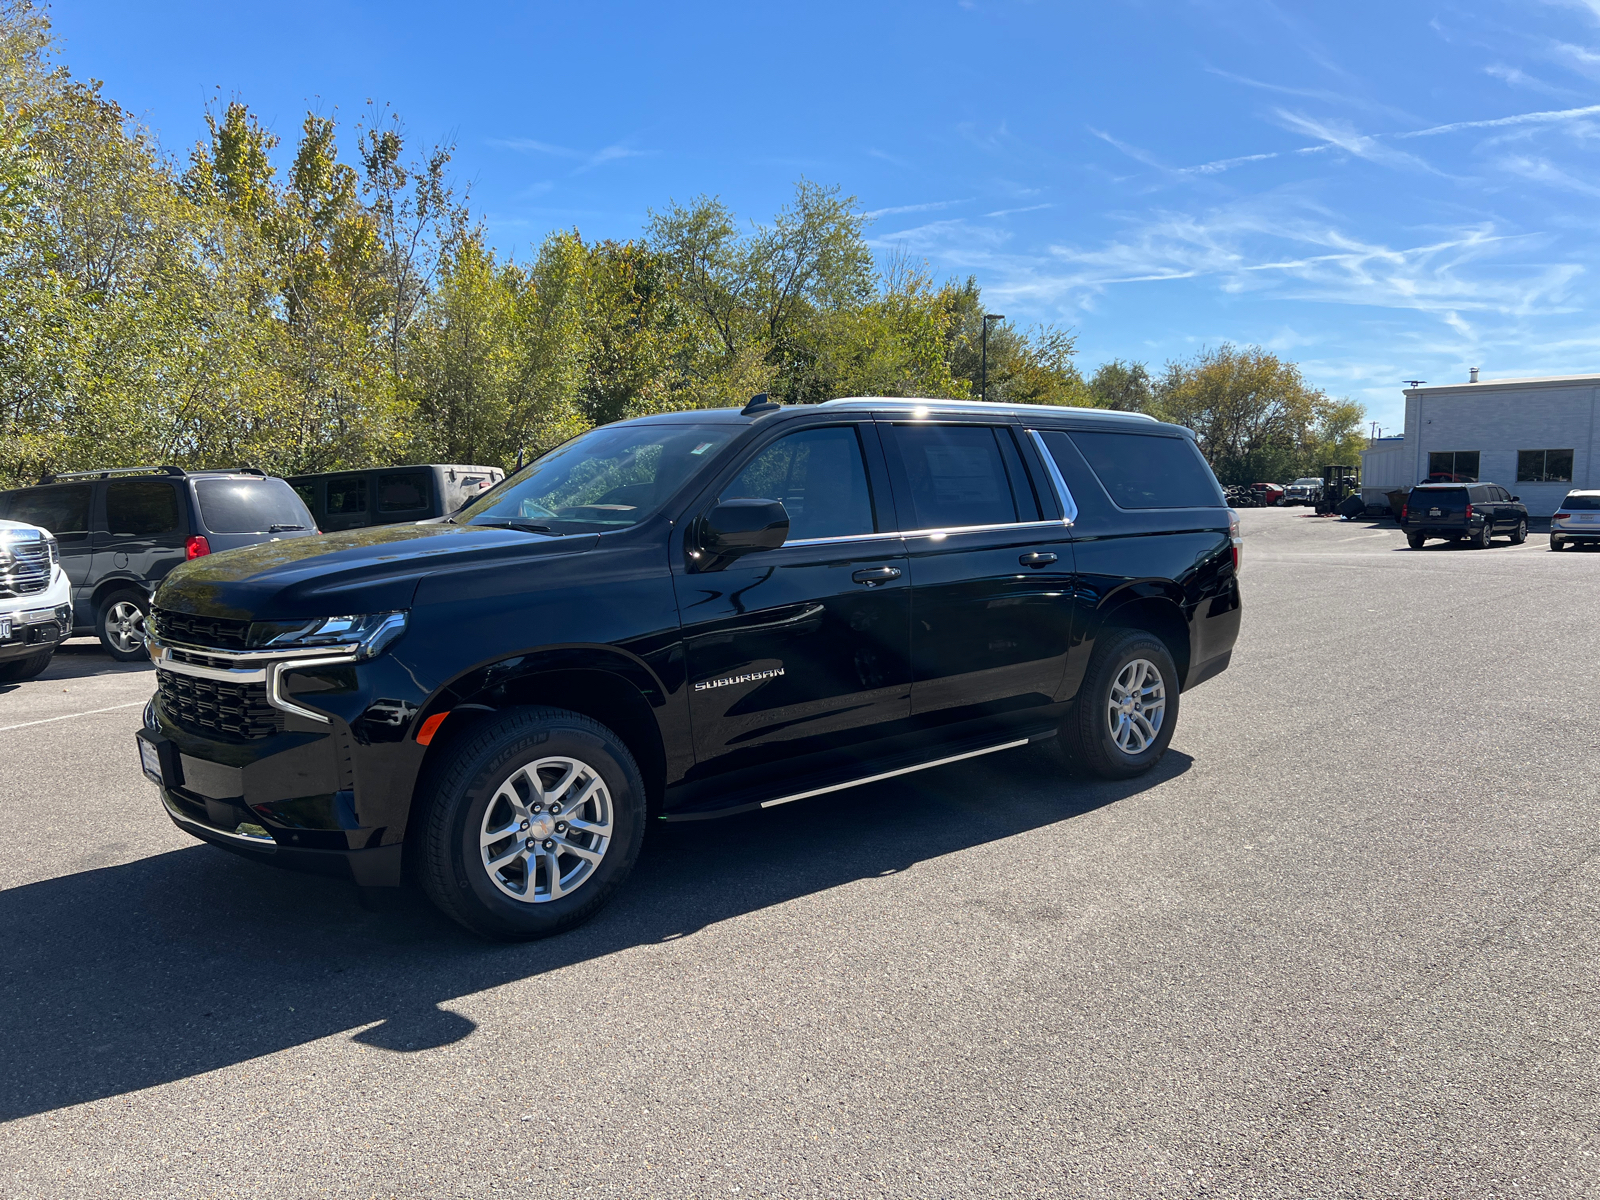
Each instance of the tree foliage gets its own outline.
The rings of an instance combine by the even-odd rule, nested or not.
[[[48,22],[30,0],[0,0],[0,487],[30,481],[43,471],[160,462],[203,467],[250,463],[281,474],[418,460],[507,464],[598,424],[664,410],[741,404],[758,391],[795,404],[851,395],[975,398],[984,389],[984,304],[976,280],[936,282],[924,265],[895,253],[876,263],[865,238],[868,221],[853,197],[804,178],[771,222],[744,224],[714,195],[665,205],[633,240],[588,240],[576,229],[549,234],[525,263],[498,256],[450,178],[451,146],[416,146],[390,110],[371,104],[348,138],[332,116],[309,112],[287,146],[237,98],[209,110],[204,138],[178,163],[115,102],[56,65]],[[987,394],[991,400],[1128,408],[1169,414],[1195,426],[1222,471],[1249,471],[1324,443],[1343,447],[1357,411],[1306,389],[1293,367],[1227,347],[1152,381],[1142,364],[1105,363],[1087,383],[1075,365],[1075,335],[1053,326],[1026,330],[1003,320],[988,327]]]

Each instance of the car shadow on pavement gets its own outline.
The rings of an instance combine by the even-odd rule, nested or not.
[[[653,826],[635,873],[612,904],[588,924],[553,939],[521,944],[486,943],[458,928],[413,891],[365,908],[351,884],[259,866],[204,845],[0,891],[0,1121],[176,1081],[356,1028],[355,1041],[396,1052],[422,1051],[470,1037],[474,1022],[441,1006],[459,997],[635,947],[679,938],[739,915],[1076,817],[1158,786],[1188,771],[1191,758],[1172,750],[1148,776],[1118,783],[1068,778],[1049,743],[979,764],[969,763],[721,821]]]

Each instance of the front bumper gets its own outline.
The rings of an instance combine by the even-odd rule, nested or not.
[[[181,662],[159,643],[153,645],[160,689],[147,708],[139,740],[152,748],[160,770],[145,772],[158,784],[167,815],[189,834],[255,861],[348,878],[367,886],[396,885],[415,780],[426,750],[408,736],[423,699],[411,674],[386,655],[364,663],[297,660],[274,667],[220,651],[180,650]],[[278,705],[265,703],[270,679]]]
[[[0,601],[0,662],[33,656],[44,650],[52,651],[71,633],[71,608],[67,604],[52,605],[44,604],[32,596],[17,600]]]

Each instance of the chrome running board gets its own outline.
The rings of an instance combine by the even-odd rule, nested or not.
[[[1033,739],[1022,738],[1009,742],[904,767],[761,802],[759,807],[766,808],[883,780],[980,756],[1026,745]]]

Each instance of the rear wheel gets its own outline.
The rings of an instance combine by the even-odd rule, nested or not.
[[[1410,548],[1414,550],[1419,550],[1423,548],[1426,540],[1424,536],[1420,534],[1413,533],[1407,535],[1407,542]]]
[[[130,589],[112,593],[102,601],[97,614],[96,633],[103,646],[113,659],[120,661],[135,661],[149,657],[146,642],[146,620],[148,613],[148,602],[140,592]]]
[[[1560,538],[1552,536],[1550,540],[1549,547],[1551,551],[1560,551],[1563,547],[1564,543]]]
[[[1492,538],[1492,526],[1487,519],[1476,535],[1471,539],[1472,543],[1476,548],[1485,549],[1490,547]]]
[[[474,732],[435,769],[424,835],[424,885],[431,899],[448,915],[482,936],[504,940],[524,940],[557,934],[588,919],[608,901],[632,869],[642,844],[646,815],[644,784],[631,752],[615,733],[586,716],[558,709],[523,709],[506,713]]]
[[[1178,712],[1179,699],[1177,670],[1165,643],[1145,630],[1108,630],[1092,657],[1073,710],[1062,726],[1062,747],[1073,762],[1092,775],[1108,779],[1126,779],[1145,773],[1157,763],[1170,743]]]
[[[54,654],[53,648],[37,654],[0,663],[0,683],[17,683],[32,679],[40,675],[48,666]]]
[[[1516,528],[1511,535],[1510,540],[1512,544],[1519,545],[1526,542],[1528,529],[1526,519],[1521,519]]]

